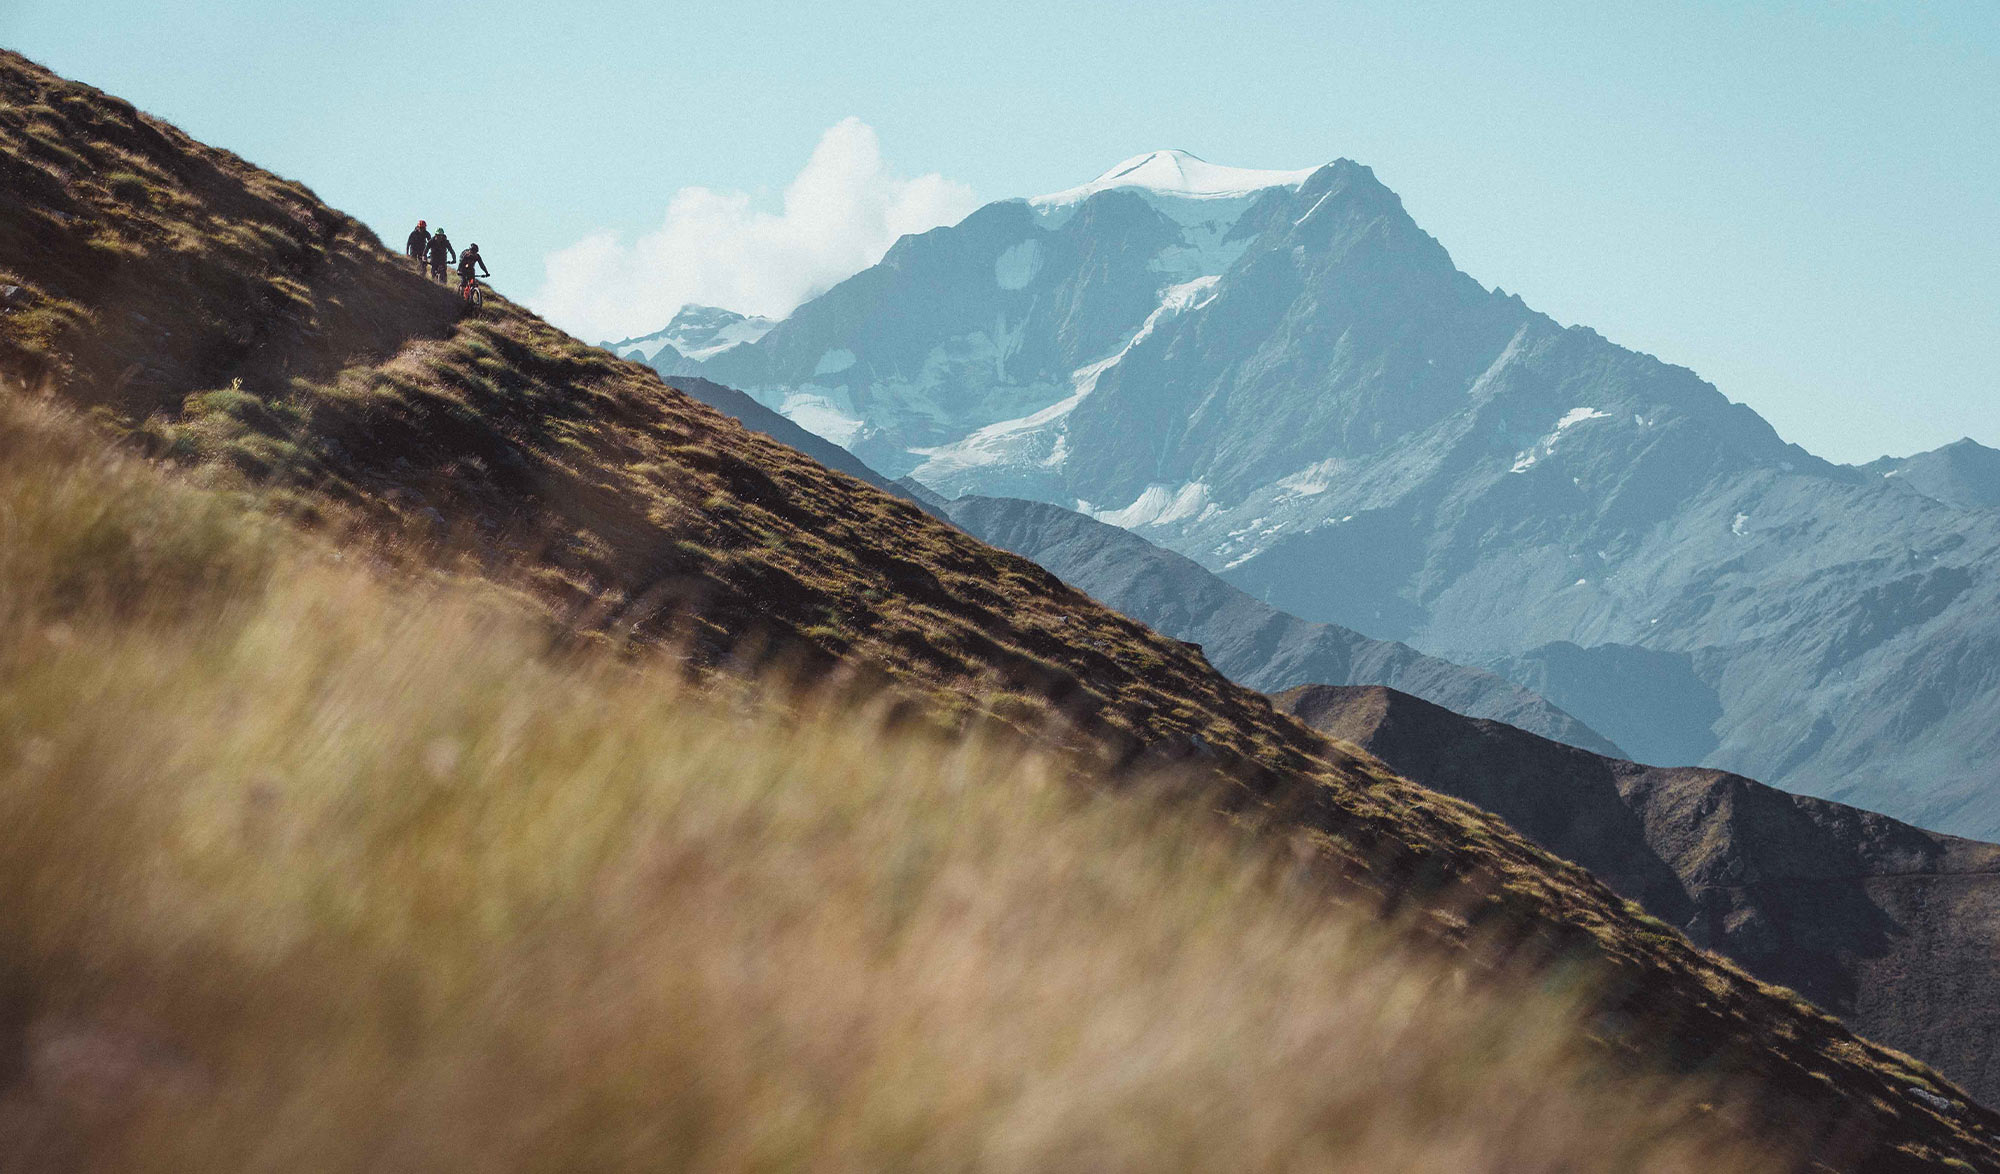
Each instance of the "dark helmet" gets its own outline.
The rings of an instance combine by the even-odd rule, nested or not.
[[[478,243],[469,243],[466,247],[466,252],[477,252],[479,248]]]

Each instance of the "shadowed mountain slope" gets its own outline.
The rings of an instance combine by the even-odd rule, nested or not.
[[[1388,688],[1308,686],[1279,695],[1281,706],[1322,732],[1365,749],[1408,778],[1492,810],[1544,846],[1583,865],[1695,941],[1726,953],[1761,977],[1800,990],[1862,1031],[1934,1063],[1990,1103],[2000,1099],[2000,846],[1931,833],[1875,813],[1785,792],[1718,770],[1648,767],[1594,754],[1496,722],[1467,718]]]
[[[908,476],[889,483],[843,448],[805,430],[746,394],[691,376],[670,376],[670,384],[751,428],[798,449],[821,463],[905,496],[987,543],[1029,558],[1094,598],[1168,636],[1200,644],[1209,661],[1235,681],[1267,693],[1299,682],[1390,685],[1470,716],[1491,718],[1596,752],[1617,755],[1624,751],[1566,712],[1497,674],[1426,656],[1403,644],[1371,640],[1347,629],[1300,620],[1255,601],[1193,562],[1122,529],[1046,503],[969,496],[949,501]]]
[[[988,205],[956,225],[903,239],[876,265],[809,302],[761,337],[696,365],[848,447],[891,477],[907,473],[944,494],[1039,499],[1115,523],[1195,560],[1271,607],[1507,674],[1640,757],[1680,756],[1960,834],[2000,839],[2000,515],[1962,506],[1990,499],[1994,461],[1963,445],[1911,460],[1897,477],[1831,464],[1783,441],[1762,418],[1689,371],[1559,322],[1463,272],[1369,168],[1341,159],[1311,172],[1241,173],[1218,189],[1182,182],[1207,165],[1164,151],[1068,193]],[[1656,737],[1643,715],[1663,710],[1674,725]]]
[[[1164,634],[1200,644],[1211,663],[1237,682],[1269,693],[1298,683],[1386,684],[1462,713],[1494,719],[1600,753],[1620,755],[1619,748],[1561,709],[1495,674],[1423,655],[1405,645],[1371,639],[1336,625],[1311,623],[1269,607],[1228,584],[1189,559],[1156,546],[1136,534],[1045,503],[967,496],[945,504],[948,517],[979,539],[1030,558],[1076,588]]]
[[[696,664],[784,659],[806,673],[843,672],[890,685],[920,712],[947,720],[981,712],[1094,765],[1179,759],[1217,788],[1216,805],[1284,821],[1304,871],[1348,898],[1422,914],[1440,939],[1504,940],[1521,963],[1582,964],[1605,976],[1614,1047],[1637,1063],[1699,1069],[1749,1086],[1774,1131],[1799,1136],[1828,1168],[1931,1169],[1944,1159],[1999,1165],[1998,1118],[1913,1060],[1855,1036],[1836,1020],[1647,921],[1595,878],[1514,834],[1498,817],[1399,779],[1375,760],[1349,755],[1217,672],[1189,648],[1102,607],[1027,560],[988,547],[903,500],[820,465],[665,386],[654,372],[578,342],[501,298],[465,317],[455,296],[418,278],[367,229],[305,191],[12,54],[0,54],[0,285],[12,286],[0,324],[0,383],[91,408],[104,431],[350,544],[356,556],[458,574],[483,574],[545,607],[554,636],[676,650]],[[8,989],[28,1009],[53,993]]]
[[[884,478],[846,450],[803,428],[744,393],[698,377],[676,376],[670,382],[674,388],[750,428],[794,449],[824,466],[875,486],[905,496],[912,496],[908,491]]]

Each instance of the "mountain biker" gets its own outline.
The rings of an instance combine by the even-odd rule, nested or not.
[[[451,261],[456,260],[456,252],[450,243],[444,231],[441,227],[433,233],[429,241],[428,252],[432,277],[441,283],[446,281],[446,266]]]
[[[431,235],[427,230],[425,221],[420,219],[408,238],[406,245],[406,254],[415,260],[419,273],[423,271],[426,260]]]
[[[483,275],[490,277],[490,270],[487,270],[479,252],[479,246],[475,243],[471,243],[459,254],[458,270],[461,280],[461,296],[469,296],[469,291],[476,281],[475,269],[485,271]]]

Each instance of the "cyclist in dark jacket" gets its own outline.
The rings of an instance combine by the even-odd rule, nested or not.
[[[442,282],[446,281],[447,263],[456,260],[457,253],[450,243],[444,231],[440,228],[431,236],[428,247],[432,275],[436,281]]]
[[[426,261],[431,234],[426,230],[426,222],[420,219],[408,238],[406,245],[406,254],[416,261],[419,272],[422,272]]]
[[[460,255],[458,262],[458,271],[462,279],[469,280],[477,275],[490,276],[490,271],[486,269],[477,244],[472,242]],[[483,272],[475,274],[475,269]]]
[[[469,300],[472,296],[472,289],[477,283],[478,271],[486,269],[477,244],[472,242],[460,253],[458,263],[458,272],[461,279],[461,296]],[[482,274],[490,277],[490,270]]]

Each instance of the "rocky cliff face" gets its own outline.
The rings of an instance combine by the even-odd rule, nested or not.
[[[1281,694],[1281,705],[1324,733],[1360,746],[1414,780],[1489,808],[1550,849],[1586,864],[1610,884],[1695,940],[1737,960],[1763,979],[1797,988],[1866,1033],[1940,1066],[1990,1103],[2000,1093],[2000,846],[1931,833],[1875,813],[1784,792],[1719,770],[1650,768],[1558,744],[1497,722],[1469,719],[1390,689],[1307,687]]]
[[[1463,274],[1366,167],[1343,160],[1309,172],[1212,174],[1161,152],[1058,196],[993,204],[957,225],[902,240],[882,262],[810,303],[761,338],[699,364],[701,373],[750,393],[892,476],[909,475],[949,496],[971,493],[1048,501],[1136,531],[1283,611],[1513,675],[1641,757],[1702,762],[1966,834],[2000,834],[2000,516],[1981,507],[1978,476],[1889,476],[1817,460],[1692,373],[1553,320]]]

